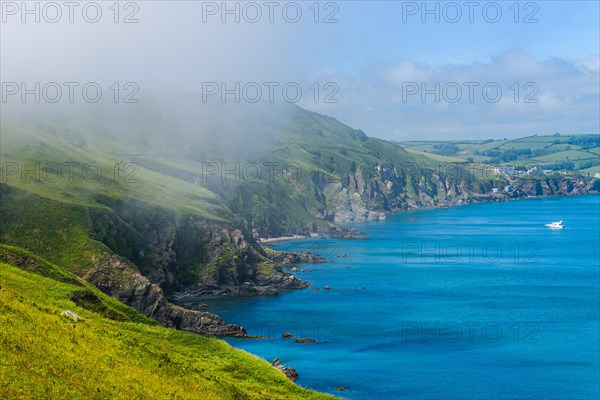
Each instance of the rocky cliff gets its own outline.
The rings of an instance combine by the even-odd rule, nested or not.
[[[161,288],[140,274],[132,264],[126,260],[113,254],[107,253],[99,259],[93,259],[94,266],[85,273],[82,278],[98,287],[103,292],[129,306],[144,315],[160,322],[163,326],[188,331],[205,335],[220,336],[249,337],[242,327],[232,324],[227,324],[217,315],[207,312],[186,309],[170,303],[165,297]]]
[[[84,277],[106,292],[143,313],[167,324],[179,325],[181,320],[194,319],[191,323],[198,326],[197,331],[206,331],[203,324],[196,323],[211,319],[210,315],[204,315],[200,321],[187,310],[164,305],[165,297],[180,304],[186,304],[189,298],[205,295],[240,295],[244,296],[275,295],[282,289],[303,289],[309,284],[281,269],[289,260],[306,261],[309,255],[280,254],[276,257],[262,249],[256,242],[230,223],[214,223],[189,214],[176,215],[160,208],[149,206],[140,201],[130,200],[106,203],[109,208],[91,214],[95,236],[113,251],[130,261],[129,269],[123,262],[108,258],[96,261],[93,267]],[[216,326],[219,333],[235,334],[235,328],[230,329],[213,319],[207,326]],[[125,280],[125,289],[119,288],[121,278]],[[313,262],[321,261],[318,256],[312,255]],[[138,268],[138,272],[132,272],[132,268]]]
[[[172,304],[166,300],[161,289],[156,285],[151,283],[137,271],[135,266],[126,260],[108,252],[101,257],[93,260],[93,265],[81,278],[92,284],[106,294],[129,306],[140,313],[161,323],[163,326],[211,336],[223,336],[248,337],[246,331],[240,326],[225,323],[219,316],[206,312],[185,309]],[[7,262],[20,268],[62,282],[82,288],[69,294],[69,299],[82,307],[98,312],[108,318],[124,321],[129,320],[127,316],[118,310],[113,308],[92,291],[88,289],[84,282],[65,270],[21,249],[0,245],[0,260]]]
[[[349,174],[349,184],[345,185],[340,181],[326,183],[322,188],[328,207],[323,213],[330,216],[335,222],[360,221],[376,221],[385,219],[385,213],[422,208],[438,208],[477,202],[498,201],[537,196],[556,196],[577,195],[600,192],[600,180],[594,178],[561,176],[525,177],[517,177],[503,176],[484,180],[478,179],[466,170],[457,169],[458,173],[450,174],[424,169],[417,175],[406,174],[402,168],[387,167],[378,164],[373,170],[368,172],[368,178],[359,168]]]

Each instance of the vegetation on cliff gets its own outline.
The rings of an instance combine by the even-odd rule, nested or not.
[[[102,398],[125,399],[139,398],[152,399],[182,398],[223,399],[245,398],[252,399],[326,399],[331,397],[304,389],[290,382],[284,374],[257,357],[231,347],[222,341],[162,327],[109,297],[71,274],[33,255],[14,248],[5,248],[0,261],[0,390],[3,398]],[[77,321],[60,313],[68,309],[80,316]],[[91,306],[80,300],[84,298],[98,300]],[[16,268],[17,263],[26,269]]]

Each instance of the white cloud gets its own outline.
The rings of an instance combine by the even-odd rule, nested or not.
[[[600,73],[600,57],[596,56],[591,56],[581,60],[577,63],[577,66],[583,69],[597,74]]]
[[[428,80],[431,74],[431,69],[424,65],[418,65],[410,61],[402,61],[390,67],[384,68],[383,73],[386,80],[395,85],[401,87],[403,82],[424,81]]]
[[[521,52],[502,53],[485,63],[433,65],[419,64],[406,60],[389,65],[378,65],[355,77],[339,75],[335,78],[340,87],[339,104],[303,104],[308,108],[327,113],[354,127],[361,128],[371,135],[393,139],[438,138],[442,139],[508,137],[558,132],[599,133],[600,106],[599,65],[597,56],[574,61],[557,58],[540,60]],[[409,95],[407,90],[416,91],[414,83],[418,92]],[[422,89],[432,91],[423,95]],[[457,89],[463,90],[459,97]]]

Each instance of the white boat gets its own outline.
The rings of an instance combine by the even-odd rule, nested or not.
[[[547,224],[544,225],[547,227],[553,229],[562,229],[564,228],[563,224],[563,220],[559,220],[561,221],[554,222]]]

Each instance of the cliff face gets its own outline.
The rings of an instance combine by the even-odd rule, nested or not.
[[[133,199],[118,200],[101,198],[97,202],[103,205],[82,206],[63,203],[0,184],[0,241],[27,249],[58,265],[51,275],[63,279],[61,268],[89,282],[106,294],[121,301],[145,316],[155,319],[165,326],[208,335],[231,336],[247,336],[243,328],[225,322],[214,314],[180,307],[168,300],[176,298],[175,292],[191,288],[209,293],[257,295],[262,294],[276,294],[280,288],[303,288],[309,284],[282,271],[280,266],[268,258],[261,248],[247,239],[242,231],[233,227],[232,223],[208,221],[196,215],[177,213]],[[14,264],[27,267],[32,258],[16,258]],[[73,298],[78,301],[94,303],[95,299]]]
[[[364,171],[359,168],[349,174],[349,185],[342,185],[343,180],[326,184],[324,190],[329,208],[333,214],[333,219],[338,222],[351,221],[376,221],[385,219],[385,213],[418,208],[440,207],[455,204],[469,203],[485,189],[478,181],[465,179],[452,179],[427,168],[417,173],[410,173],[405,168],[399,167],[376,165],[372,171]]]
[[[210,313],[185,309],[172,304],[166,300],[161,289],[156,285],[151,283],[136,270],[135,266],[126,260],[107,252],[100,257],[92,260],[93,265],[80,277],[92,284],[106,294],[129,306],[140,313],[159,322],[164,326],[211,336],[225,336],[248,337],[246,331],[240,326],[225,323],[219,316]],[[57,281],[67,283],[82,288],[69,294],[69,299],[82,307],[94,310],[109,318],[122,321],[129,320],[127,316],[113,308],[92,291],[87,288],[84,282],[60,267],[53,265],[42,259],[17,248],[11,248],[0,244],[0,259],[24,270],[30,271]]]
[[[406,174],[402,169],[377,165],[366,179],[360,169],[350,173],[348,178],[349,184],[345,185],[340,181],[326,183],[322,188],[328,207],[320,215],[329,215],[335,222],[358,221],[372,221],[385,220],[385,212],[396,212],[411,209],[445,207],[476,202],[495,201],[537,196],[556,196],[577,195],[600,192],[600,180],[593,178],[579,178],[558,176],[513,178],[505,176],[496,180],[478,180],[466,170],[461,170],[453,176],[432,170],[424,170],[419,174]]]
[[[532,196],[552,196],[581,195],[591,193],[596,193],[600,192],[600,180],[595,178],[566,178],[548,177],[539,179],[525,179],[511,180],[510,183],[515,194],[507,194],[507,196],[514,198]]]
[[[111,209],[96,213],[91,215],[96,237],[116,253],[132,261],[139,269],[138,279],[144,279],[165,291],[167,297],[175,299],[206,294],[259,295],[275,295],[279,289],[297,289],[307,287],[307,283],[283,271],[278,263],[267,255],[262,248],[246,237],[242,230],[235,228],[231,223],[211,223],[196,216],[171,214],[164,210],[150,207],[138,201],[131,200],[111,205]],[[108,281],[104,278],[93,282],[100,284]],[[146,304],[138,304],[139,308],[146,309]],[[136,300],[127,300],[128,304]]]
[[[246,331],[240,326],[225,323],[219,316],[206,312],[186,309],[175,305],[167,301],[160,287],[152,283],[138,272],[132,264],[125,260],[110,253],[107,253],[99,259],[93,259],[93,266],[81,277],[87,281],[93,284],[106,294],[119,300],[144,315],[156,320],[166,327],[178,329],[206,335],[221,336],[248,337]]]

